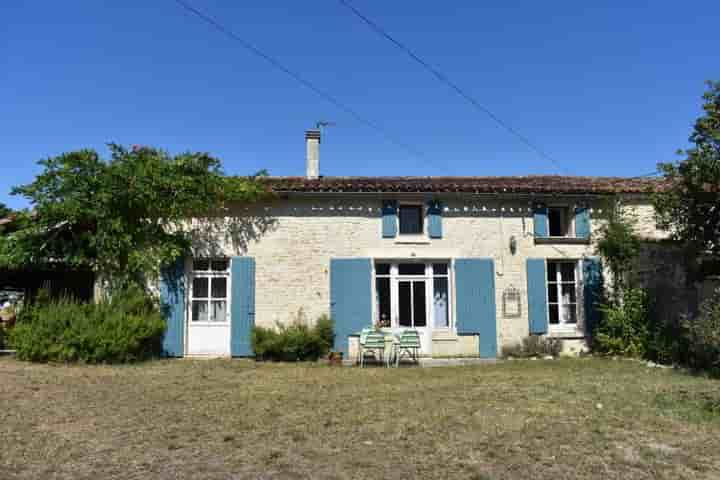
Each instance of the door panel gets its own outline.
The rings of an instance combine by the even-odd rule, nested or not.
[[[415,281],[413,284],[413,299],[414,327],[425,327],[427,323],[426,318],[426,288],[425,281]]]
[[[399,325],[402,327],[412,327],[412,319],[411,282],[407,281],[401,281],[398,283],[399,299]]]
[[[193,325],[191,322],[188,328],[188,355],[195,355],[226,356],[230,354],[230,326],[226,324],[212,325],[214,324]]]

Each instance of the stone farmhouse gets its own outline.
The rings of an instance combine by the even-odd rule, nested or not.
[[[270,177],[264,180],[276,195],[272,201],[230,209],[223,221],[226,228],[206,230],[198,238],[194,256],[163,272],[160,289],[169,323],[164,345],[169,356],[253,356],[250,338],[252,325],[268,326],[303,319],[309,323],[322,314],[332,315],[336,326],[335,349],[352,358],[357,348],[358,331],[375,324],[390,330],[417,329],[421,337],[421,355],[434,358],[463,357],[496,358],[503,346],[514,345],[530,334],[561,338],[567,351],[583,350],[598,318],[597,303],[606,274],[595,252],[596,233],[609,200],[617,195],[638,215],[640,234],[649,241],[665,238],[656,228],[649,193],[659,185],[655,180],[636,178],[548,176],[486,177],[322,177],[319,168],[320,130],[306,131],[306,177]]]

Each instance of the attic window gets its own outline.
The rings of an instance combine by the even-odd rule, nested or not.
[[[566,207],[549,207],[547,216],[548,220],[549,236],[554,237],[567,237],[570,233],[570,220],[569,209]]]
[[[401,205],[399,208],[399,233],[403,235],[406,234],[423,234],[423,207],[418,205]]]

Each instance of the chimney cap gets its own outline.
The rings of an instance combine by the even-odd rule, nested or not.
[[[305,131],[305,138],[308,139],[316,139],[320,140],[321,136],[321,131],[318,129],[310,129]]]

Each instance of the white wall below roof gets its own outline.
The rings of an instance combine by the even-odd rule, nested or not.
[[[338,257],[423,258],[491,257],[495,260],[498,348],[518,342],[528,334],[526,268],[527,258],[580,258],[594,255],[594,246],[587,244],[554,244],[536,245],[533,239],[533,220],[531,206],[528,200],[503,201],[469,196],[443,198],[446,208],[443,214],[443,239],[428,239],[420,244],[407,245],[396,239],[381,238],[381,200],[380,196],[342,199],[329,197],[282,199],[266,205],[237,208],[231,212],[246,228],[240,239],[233,241],[227,231],[213,237],[219,248],[217,252],[229,256],[242,254],[254,257],[256,261],[256,325],[266,326],[292,321],[300,310],[309,322],[323,314],[329,314],[329,259]],[[503,318],[502,292],[511,285],[521,292],[521,316],[514,318]],[[645,235],[660,237],[645,204],[638,203],[634,206],[643,214],[639,224]],[[511,235],[517,238],[517,253],[512,255],[508,247]],[[600,221],[592,221],[593,230],[597,229]]]

